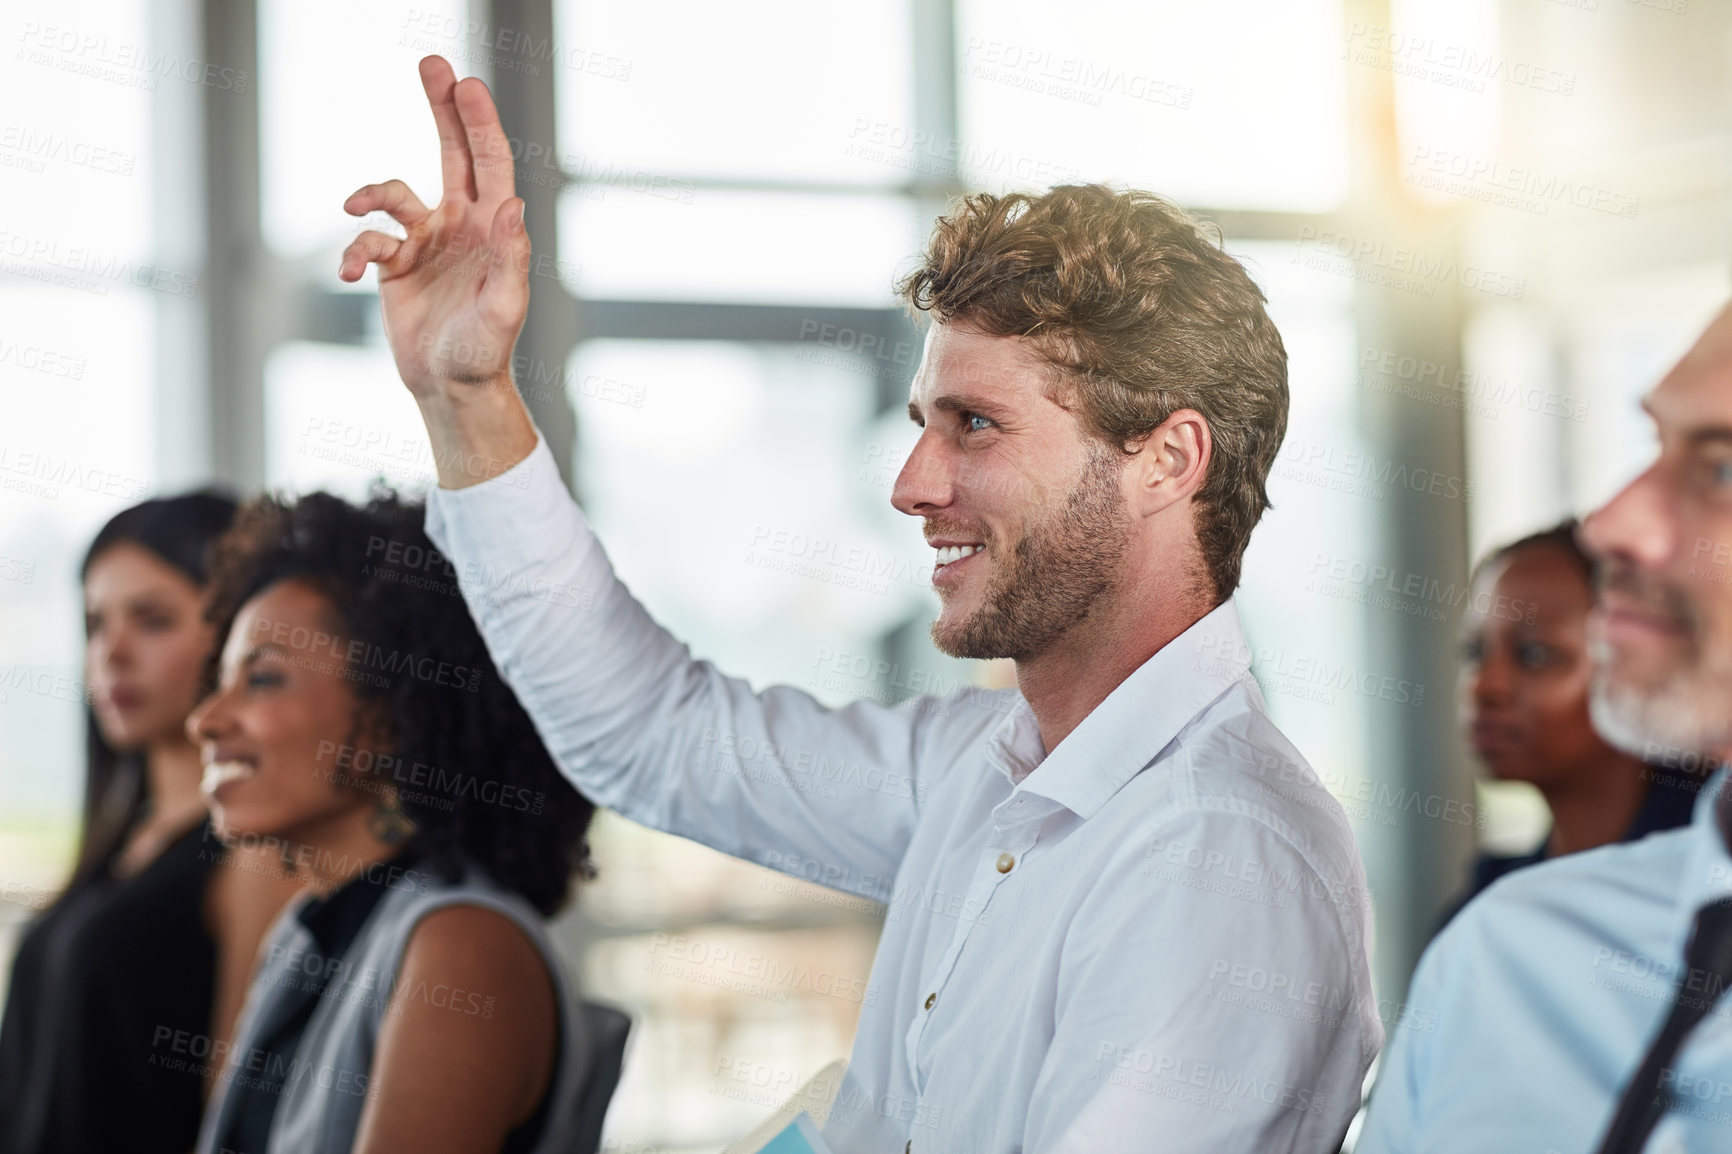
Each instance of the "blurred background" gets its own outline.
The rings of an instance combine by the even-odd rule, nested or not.
[[[1635,403],[1732,290],[1732,8],[1699,0],[1137,0],[1133,2],[624,0],[12,0],[0,22],[0,853],[0,958],[71,867],[83,768],[82,618],[76,564],[96,527],[125,504],[203,484],[361,495],[378,475],[414,490],[433,481],[423,431],[384,347],[372,285],[337,281],[338,253],[361,227],[340,205],[361,184],[399,176],[436,201],[438,150],[414,62],[433,52],[492,85],[513,149],[537,259],[518,382],[620,571],[651,611],[702,655],[757,684],[796,683],[828,702],[944,691],[1005,672],[939,656],[925,634],[936,607],[918,524],[891,511],[888,490],[915,433],[902,410],[922,339],[890,292],[952,196],[1096,179],[1157,191],[1212,219],[1266,291],[1291,355],[1292,422],[1238,594],[1272,714],[1350,811],[1377,902],[1375,979],[1391,1027],[1420,947],[1476,846],[1529,849],[1547,827],[1543,802],[1527,787],[1476,781],[1455,723],[1456,638],[1470,561],[1487,547],[1603,501],[1653,450]],[[751,1126],[819,1065],[848,1051],[882,913],[876,908],[603,816],[594,839],[603,872],[557,929],[587,995],[627,1007],[637,1023],[607,1132],[610,1150],[714,1151]]]

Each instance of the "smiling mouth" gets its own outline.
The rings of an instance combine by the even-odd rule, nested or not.
[[[1647,642],[1656,639],[1679,640],[1688,638],[1689,624],[1674,615],[1658,613],[1614,602],[1597,604],[1589,618],[1590,637],[1598,639],[1601,643],[1615,645],[1637,638]]]
[[[984,545],[975,544],[973,545],[947,546],[937,547],[935,551],[935,570],[964,559],[978,552],[984,551]]]
[[[256,773],[256,763],[246,759],[227,759],[208,763],[204,768],[200,785],[201,793],[207,796],[213,796],[222,786],[251,777]]]

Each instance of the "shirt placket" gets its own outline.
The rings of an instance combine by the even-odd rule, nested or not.
[[[1024,868],[1024,859],[1037,843],[1042,820],[1054,804],[1036,796],[1016,794],[994,809],[992,833],[987,845],[978,850],[963,908],[973,916],[958,916],[948,948],[925,982],[925,994],[905,1036],[905,1055],[917,1095],[925,1093],[926,1077],[919,1060],[926,1029],[954,973],[959,958],[975,929],[984,919],[996,889]]]

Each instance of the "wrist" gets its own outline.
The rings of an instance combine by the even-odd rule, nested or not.
[[[490,407],[503,408],[518,400],[519,395],[508,371],[502,370],[487,376],[459,378],[429,373],[421,384],[410,389],[425,418],[460,419],[466,415],[486,410]]]
[[[501,373],[480,383],[441,380],[432,388],[414,394],[429,435],[440,488],[458,489],[481,483],[504,472],[527,457],[538,442],[536,429],[509,375]]]

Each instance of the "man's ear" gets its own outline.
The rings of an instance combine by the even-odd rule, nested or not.
[[[1179,409],[1144,436],[1125,444],[1124,450],[1134,456],[1126,468],[1131,487],[1128,496],[1132,516],[1152,515],[1193,496],[1204,482],[1212,455],[1212,438],[1207,419],[1195,409]]]

